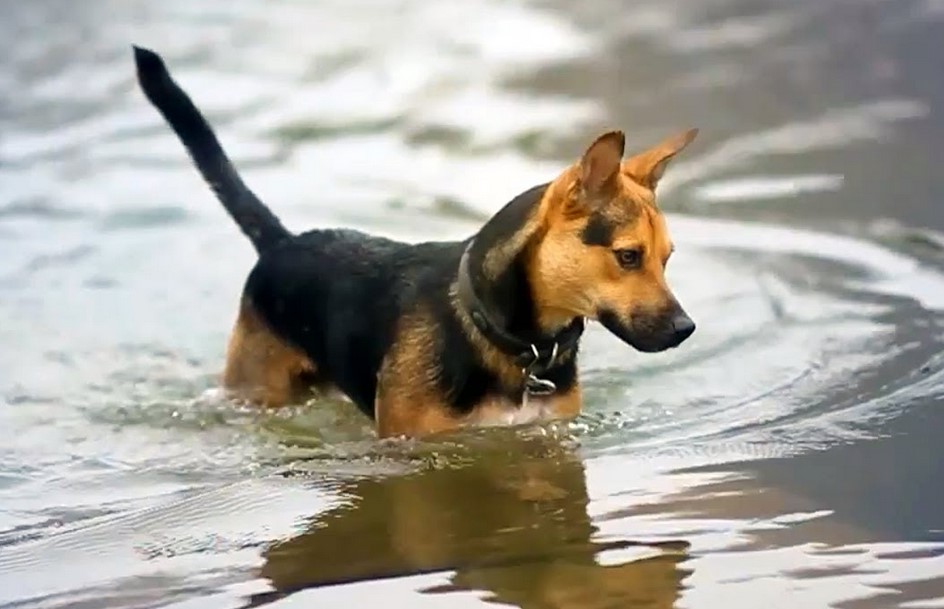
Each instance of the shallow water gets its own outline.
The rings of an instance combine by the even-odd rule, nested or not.
[[[936,429],[944,376],[941,353],[944,294],[940,171],[942,84],[927,76],[942,14],[937,2],[724,2],[561,3],[269,2],[74,3],[46,0],[5,6],[0,34],[0,415],[0,605],[20,607],[127,607],[360,606],[386,600],[398,606],[647,607],[785,606],[944,607],[944,494]],[[700,138],[670,170],[661,195],[677,250],[668,280],[699,327],[683,348],[657,355],[638,354],[593,325],[582,348],[586,412],[573,424],[460,434],[434,442],[378,442],[352,407],[328,401],[273,414],[238,409],[215,394],[215,379],[252,251],[193,171],[177,141],[133,85],[131,42],[156,48],[211,119],[248,180],[292,228],[342,224],[410,240],[464,237],[513,195],[554,175],[598,130],[617,124],[638,148],[691,123],[703,128]]]

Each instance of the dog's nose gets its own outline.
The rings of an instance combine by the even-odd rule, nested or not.
[[[680,313],[673,318],[673,327],[676,344],[679,344],[692,335],[695,330],[696,326],[693,320],[686,313]]]

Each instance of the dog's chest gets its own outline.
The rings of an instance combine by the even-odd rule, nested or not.
[[[498,426],[521,425],[548,421],[556,418],[553,406],[553,396],[549,397],[529,397],[522,403],[517,404],[506,398],[492,398],[479,405],[469,416],[467,423],[473,426]]]

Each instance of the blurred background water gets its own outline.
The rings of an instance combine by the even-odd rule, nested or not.
[[[142,607],[349,606],[468,607],[497,602],[523,607],[944,607],[944,488],[941,484],[942,363],[944,139],[944,4],[936,0],[696,0],[459,2],[250,0],[186,2],[32,0],[1,5],[0,60],[0,605],[14,607]],[[670,169],[659,191],[677,247],[668,278],[699,329],[683,348],[654,356],[633,352],[594,325],[583,347],[586,412],[571,425],[471,433],[443,442],[379,442],[353,408],[329,401],[269,414],[236,408],[213,393],[239,291],[254,254],[194,171],[178,142],[135,86],[130,44],[155,48],[213,123],[249,183],[294,229],[341,224],[409,240],[465,237],[515,194],[558,173],[601,129],[622,128],[636,151],[690,125],[702,128],[699,138]]]

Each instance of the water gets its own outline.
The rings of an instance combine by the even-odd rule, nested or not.
[[[5,6],[0,24],[0,447],[0,605],[20,607],[133,607],[360,606],[386,600],[397,606],[480,606],[490,601],[525,607],[753,607],[758,600],[784,607],[944,607],[944,495],[937,437],[944,370],[941,354],[944,296],[941,150],[940,2],[763,1],[537,3],[320,2],[84,3],[44,0]],[[271,414],[238,409],[215,394],[215,380],[252,250],[213,199],[133,80],[130,43],[157,48],[212,121],[249,182],[292,228],[344,224],[403,239],[463,238],[513,195],[556,174],[599,130],[620,125],[635,150],[690,124],[703,130],[659,187],[677,248],[668,279],[699,328],[682,349],[655,355],[636,354],[594,325],[583,346],[586,412],[571,425],[469,433],[435,442],[378,442],[353,408],[331,401]]]

